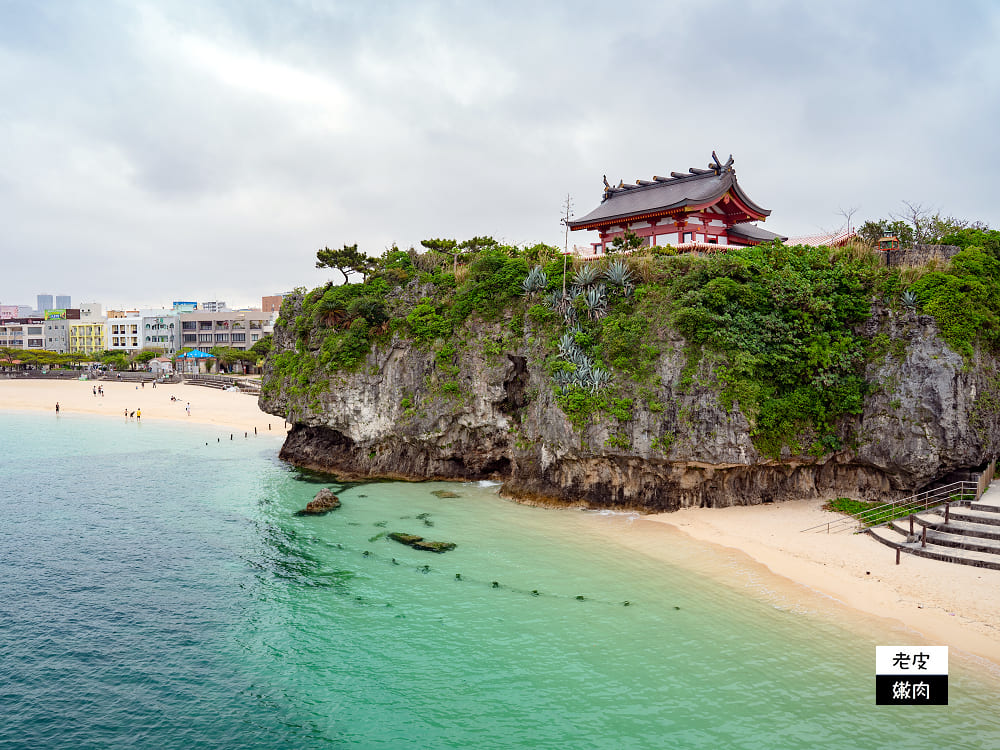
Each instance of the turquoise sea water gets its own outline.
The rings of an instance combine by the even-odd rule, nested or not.
[[[676,564],[626,551],[605,531],[632,523],[627,517],[528,508],[500,500],[493,488],[471,485],[379,483],[337,488],[344,507],[323,517],[295,516],[319,488],[276,460],[276,438],[229,439],[216,427],[6,412],[0,424],[0,748],[698,748],[1000,748],[997,675],[971,662],[952,658],[949,707],[875,707],[873,648],[895,635],[868,622],[862,633],[768,593],[721,585],[690,559],[713,554],[677,535],[665,537],[676,549]],[[459,544],[444,556],[413,550],[379,536],[395,530]],[[461,494],[457,499],[433,496],[441,488]]]

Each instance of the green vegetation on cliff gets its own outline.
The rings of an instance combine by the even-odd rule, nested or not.
[[[626,431],[616,427],[635,419],[636,410],[670,411],[671,395],[697,388],[716,392],[727,409],[739,409],[749,420],[755,445],[767,455],[778,456],[783,448],[818,455],[840,448],[847,438],[841,417],[860,413],[868,388],[864,375],[866,362],[885,353],[885,342],[867,341],[861,332],[874,300],[933,314],[950,346],[969,357],[976,342],[1000,348],[1000,233],[968,230],[948,240],[965,248],[947,267],[905,272],[885,268],[873,252],[765,244],[706,256],[673,255],[668,248],[645,249],[628,256],[572,263],[563,279],[564,260],[555,247],[516,248],[483,237],[464,243],[442,240],[428,241],[426,253],[391,249],[365,267],[363,283],[325,286],[286,300],[277,326],[295,342],[270,357],[273,375],[265,380],[265,390],[283,389],[290,395],[315,401],[338,373],[358,371],[373,350],[400,336],[433,353],[438,397],[461,398],[460,362],[464,352],[492,358],[508,353],[527,358],[548,373],[554,400],[578,430],[599,419],[608,427],[610,447],[628,449]],[[679,382],[661,383],[657,364],[663,356],[680,357],[687,363]],[[656,448],[667,453],[692,416],[677,413],[678,435],[654,435]]]
[[[945,237],[942,242],[963,248],[946,267],[929,271],[914,282],[911,287],[922,310],[934,317],[947,343],[966,357],[971,357],[975,344],[979,341],[991,350],[1000,350],[1000,231],[987,231],[976,229],[965,229]]]

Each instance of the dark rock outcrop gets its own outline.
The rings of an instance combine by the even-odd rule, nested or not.
[[[426,540],[421,536],[397,532],[393,532],[387,535],[391,539],[412,548],[422,550],[438,553],[442,553],[453,550],[458,546],[454,543],[439,541],[430,541]]]
[[[305,509],[299,512],[300,515],[322,515],[339,508],[341,504],[338,497],[329,489],[325,488],[320,490],[315,496],[307,505]]]
[[[501,480],[504,494],[523,502],[652,511],[673,510],[683,507],[765,503],[794,498],[841,495],[874,500],[908,495],[951,473],[981,465],[1000,452],[1000,362],[981,352],[969,363],[946,346],[929,316],[874,308],[866,335],[884,334],[891,345],[886,355],[872,359],[864,374],[873,388],[861,414],[841,422],[842,450],[816,457],[785,450],[777,459],[761,454],[751,439],[752,421],[737,404],[724,409],[711,362],[704,359],[691,377],[681,338],[663,331],[649,395],[637,400],[629,421],[603,420],[576,429],[559,407],[544,362],[544,353],[526,328],[524,337],[510,337],[510,321],[475,325],[474,335],[456,354],[457,375],[447,376],[458,388],[442,389],[433,350],[399,337],[373,351],[354,373],[336,373],[309,397],[276,381],[266,367],[261,407],[269,413],[295,418],[280,457],[297,465],[334,473],[346,480],[381,478],[416,480]],[[275,352],[295,350],[294,334],[278,326],[275,332]]]

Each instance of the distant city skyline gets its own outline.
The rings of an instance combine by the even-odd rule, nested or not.
[[[210,0],[193,5],[151,0],[93,3],[5,3],[0,6],[4,148],[0,153],[0,253],[8,262],[0,282],[0,302],[24,305],[49,289],[111,306],[161,306],[175,299],[224,299],[242,307],[278,290],[315,286],[339,276],[314,267],[317,249],[355,243],[374,256],[395,242],[403,249],[428,238],[490,235],[509,243],[563,243],[562,204],[568,194],[578,217],[600,204],[605,174],[612,185],[707,165],[711,152],[733,157],[742,187],[772,213],[762,227],[791,237],[905,212],[903,201],[1000,227],[993,180],[1000,154],[992,129],[1000,109],[1000,5],[982,1],[881,3],[708,0],[686,5],[659,2],[443,3],[259,2],[244,4]],[[576,231],[569,243],[587,246],[594,234]]]

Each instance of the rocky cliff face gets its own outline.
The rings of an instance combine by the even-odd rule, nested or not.
[[[624,421],[606,420],[577,429],[559,407],[540,352],[529,333],[511,338],[508,322],[473,324],[446,377],[434,352],[402,337],[374,349],[357,371],[310,379],[309,389],[292,388],[266,367],[261,407],[294,423],[280,456],[290,462],[351,478],[448,479],[502,479],[506,495],[521,501],[622,509],[671,510],[689,506],[720,506],[829,495],[880,498],[909,494],[951,473],[981,465],[1000,452],[1000,375],[996,359],[979,354],[970,364],[946,347],[930,317],[875,309],[865,333],[884,342],[885,352],[871,360],[865,375],[874,388],[861,415],[842,423],[845,450],[819,457],[783,453],[778,460],[761,455],[751,440],[751,424],[737,404],[727,411],[722,405],[710,363],[702,361],[692,379],[679,339],[669,342],[655,364],[654,393]],[[275,330],[275,353],[293,349],[296,343],[286,329]]]

